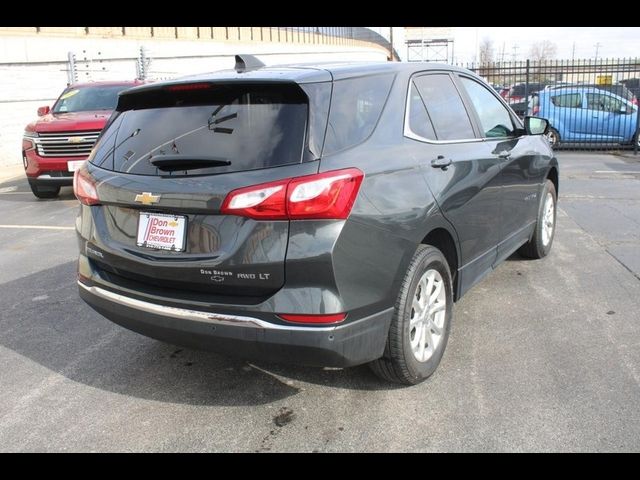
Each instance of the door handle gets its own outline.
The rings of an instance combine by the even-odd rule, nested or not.
[[[437,158],[432,160],[430,165],[434,168],[440,168],[444,170],[445,170],[452,164],[452,160],[448,159],[441,155],[440,154]]]

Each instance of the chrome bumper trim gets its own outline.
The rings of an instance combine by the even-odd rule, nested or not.
[[[288,326],[275,324],[251,317],[207,312],[166,306],[148,302],[136,299],[112,292],[96,286],[88,286],[79,281],[77,282],[79,287],[100,298],[114,302],[127,307],[153,314],[187,320],[203,322],[212,324],[264,329],[282,330],[291,331],[304,331],[323,332],[335,330],[339,326],[321,327],[308,327]]]

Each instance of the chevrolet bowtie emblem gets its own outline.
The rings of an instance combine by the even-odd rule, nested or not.
[[[86,141],[84,137],[69,137],[68,140],[69,143],[81,143]]]
[[[148,192],[144,192],[141,194],[137,194],[135,198],[135,201],[141,203],[145,205],[150,205],[155,203],[159,203],[160,195],[153,195],[152,193]]]

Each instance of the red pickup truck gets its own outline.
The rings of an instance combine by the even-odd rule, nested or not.
[[[51,108],[47,106],[38,108],[39,119],[26,126],[22,143],[23,162],[30,188],[37,198],[53,198],[59,194],[61,186],[72,185],[74,171],[86,160],[102,130],[116,106],[119,92],[142,83],[140,80],[128,81],[95,82],[71,85],[65,89]]]

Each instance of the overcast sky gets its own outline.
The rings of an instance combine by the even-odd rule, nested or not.
[[[557,45],[557,59],[571,59],[573,47],[575,43],[575,58],[594,58],[596,51],[596,44],[599,43],[597,58],[640,57],[640,27],[453,27],[455,62],[473,62],[478,45],[485,37],[493,42],[496,60],[500,60],[504,44],[504,61],[512,60],[515,52],[518,60],[525,60],[533,43],[543,40],[549,40]],[[394,27],[394,44],[400,56],[406,60],[406,47],[404,43],[403,27]],[[389,27],[371,27],[388,38]]]

